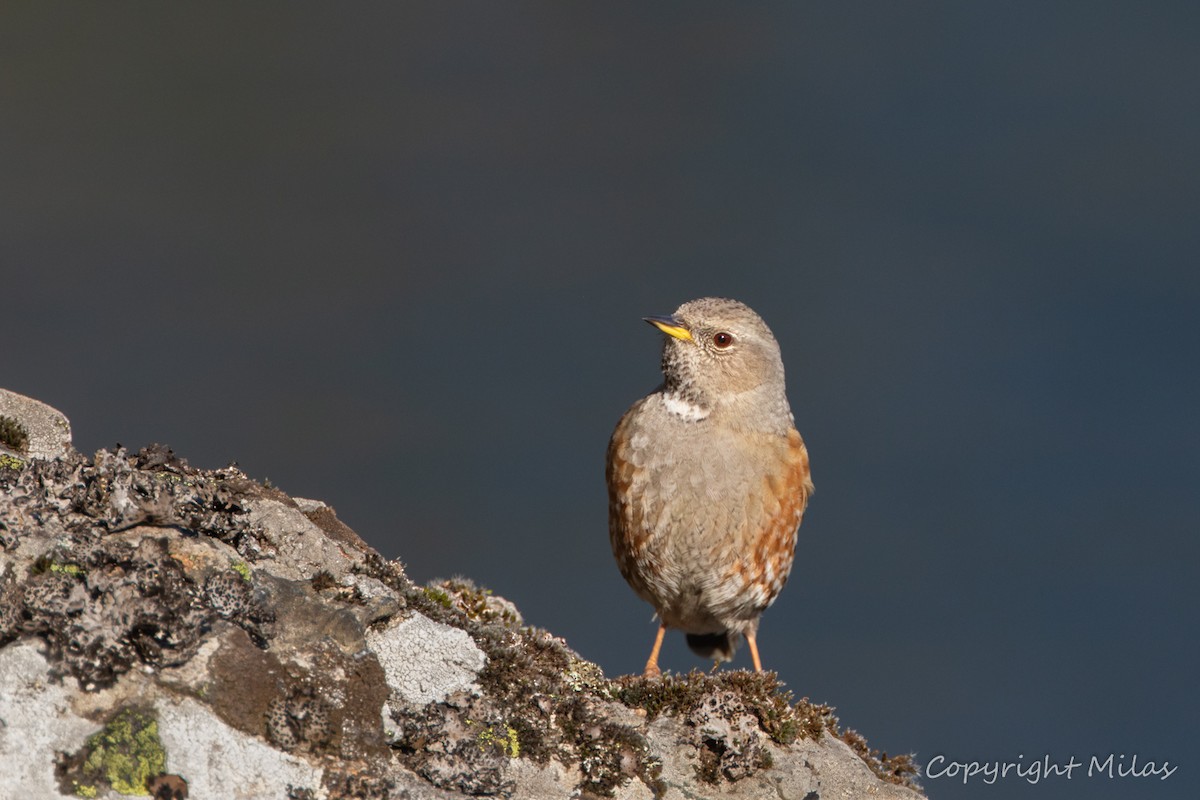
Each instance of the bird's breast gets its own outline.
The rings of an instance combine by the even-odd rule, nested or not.
[[[609,449],[610,534],[620,569],[637,591],[662,611],[686,597],[727,615],[734,606],[765,608],[781,588],[791,567],[796,532],[810,489],[807,454],[802,441],[794,429],[784,436],[721,425],[718,418],[686,419],[653,395],[633,407],[619,423]]]

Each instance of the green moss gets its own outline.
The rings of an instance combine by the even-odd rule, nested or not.
[[[0,453],[0,469],[20,470],[24,465],[24,461],[21,459],[5,453]]]
[[[231,569],[239,574],[245,581],[250,582],[251,580],[251,569],[245,562],[239,561],[234,561],[231,565]]]
[[[435,602],[442,607],[460,613],[470,621],[485,624],[498,623],[506,627],[519,628],[523,622],[512,604],[493,596],[492,590],[478,587],[468,579],[458,577],[447,580],[432,581],[422,589],[425,597]]]
[[[453,604],[453,600],[447,592],[441,589],[434,587],[424,587],[423,592],[428,599],[447,609],[451,608]]]
[[[166,753],[157,732],[157,721],[152,714],[126,708],[110,721],[102,730],[88,738],[85,744],[86,755],[82,767],[82,774],[87,778],[105,782],[121,795],[148,795],[147,781],[164,772],[166,763]],[[80,783],[77,792],[86,786]]]
[[[95,785],[87,784],[76,784],[73,788],[74,794],[79,797],[88,798],[94,798],[98,796],[99,790]]]
[[[77,577],[86,575],[86,570],[78,564],[70,563],[64,563],[52,562],[47,565],[47,570],[51,572],[55,572],[67,574]]]
[[[28,445],[28,433],[24,426],[15,418],[0,414],[0,444],[19,453],[26,453]]]

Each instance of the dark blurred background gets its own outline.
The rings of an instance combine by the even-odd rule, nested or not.
[[[462,573],[518,603],[528,622],[554,631],[612,675],[641,670],[654,634],[651,612],[623,583],[608,552],[602,454],[616,418],[658,382],[659,335],[639,320],[701,295],[735,296],[761,312],[781,341],[797,424],[810,446],[816,486],[791,583],[763,620],[763,659],[799,695],[830,703],[878,749],[953,760],[1010,761],[1120,754],[1179,766],[1172,778],[1092,779],[924,781],[931,798],[1193,797],[1196,768],[1200,367],[1200,14],[1193,3],[865,3],[813,8],[807,4],[299,3],[122,5],[6,3],[0,13],[0,286],[5,334],[0,385],[45,400],[70,416],[79,450],[163,441],[199,467],[239,466],[295,495],[324,499],[367,540],[421,581]],[[662,660],[672,670],[706,667],[672,634]]]

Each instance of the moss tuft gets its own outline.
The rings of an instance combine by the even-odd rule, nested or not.
[[[340,584],[334,576],[328,570],[320,570],[311,578],[311,586],[314,592],[319,593],[329,589],[336,589],[340,587]]]
[[[836,722],[832,707],[803,700],[794,702],[792,693],[781,684],[773,673],[755,673],[738,670],[709,673],[694,670],[684,676],[669,675],[654,679],[632,676],[618,678],[613,683],[612,697],[628,706],[645,710],[649,718],[653,719],[663,714],[687,716],[693,712],[709,697],[718,692],[733,692],[757,719],[763,731],[777,744],[788,745],[802,737],[814,739]]]
[[[892,755],[870,748],[865,738],[855,730],[848,729],[836,735],[858,755],[878,777],[891,783],[916,789],[921,789],[916,779],[920,776],[920,768],[914,760],[911,754]]]
[[[496,597],[491,590],[479,587],[468,579],[458,577],[447,580],[431,581],[423,590],[427,597],[447,609],[459,612],[469,620],[483,624],[497,623],[509,627],[518,628],[523,622],[515,607],[509,601]]]
[[[27,453],[29,434],[25,427],[15,418],[5,415],[0,415],[0,445],[21,454]]]
[[[435,587],[425,587],[423,591],[426,597],[430,600],[446,609],[452,608],[453,603],[449,594],[443,590]]]

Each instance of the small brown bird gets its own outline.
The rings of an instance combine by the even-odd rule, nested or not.
[[[658,657],[667,627],[684,630],[689,647],[701,656],[729,661],[742,637],[747,639],[756,672],[762,669],[755,639],[760,616],[784,587],[792,566],[798,527],[813,487],[806,448],[795,426],[785,391],[784,370],[777,342],[764,321],[746,305],[729,299],[705,298],[685,303],[671,316],[645,318],[667,335],[662,355],[663,385],[631,406],[616,426],[606,454],[611,545],[620,571],[638,595],[653,605],[661,622],[644,674],[659,676]]]

